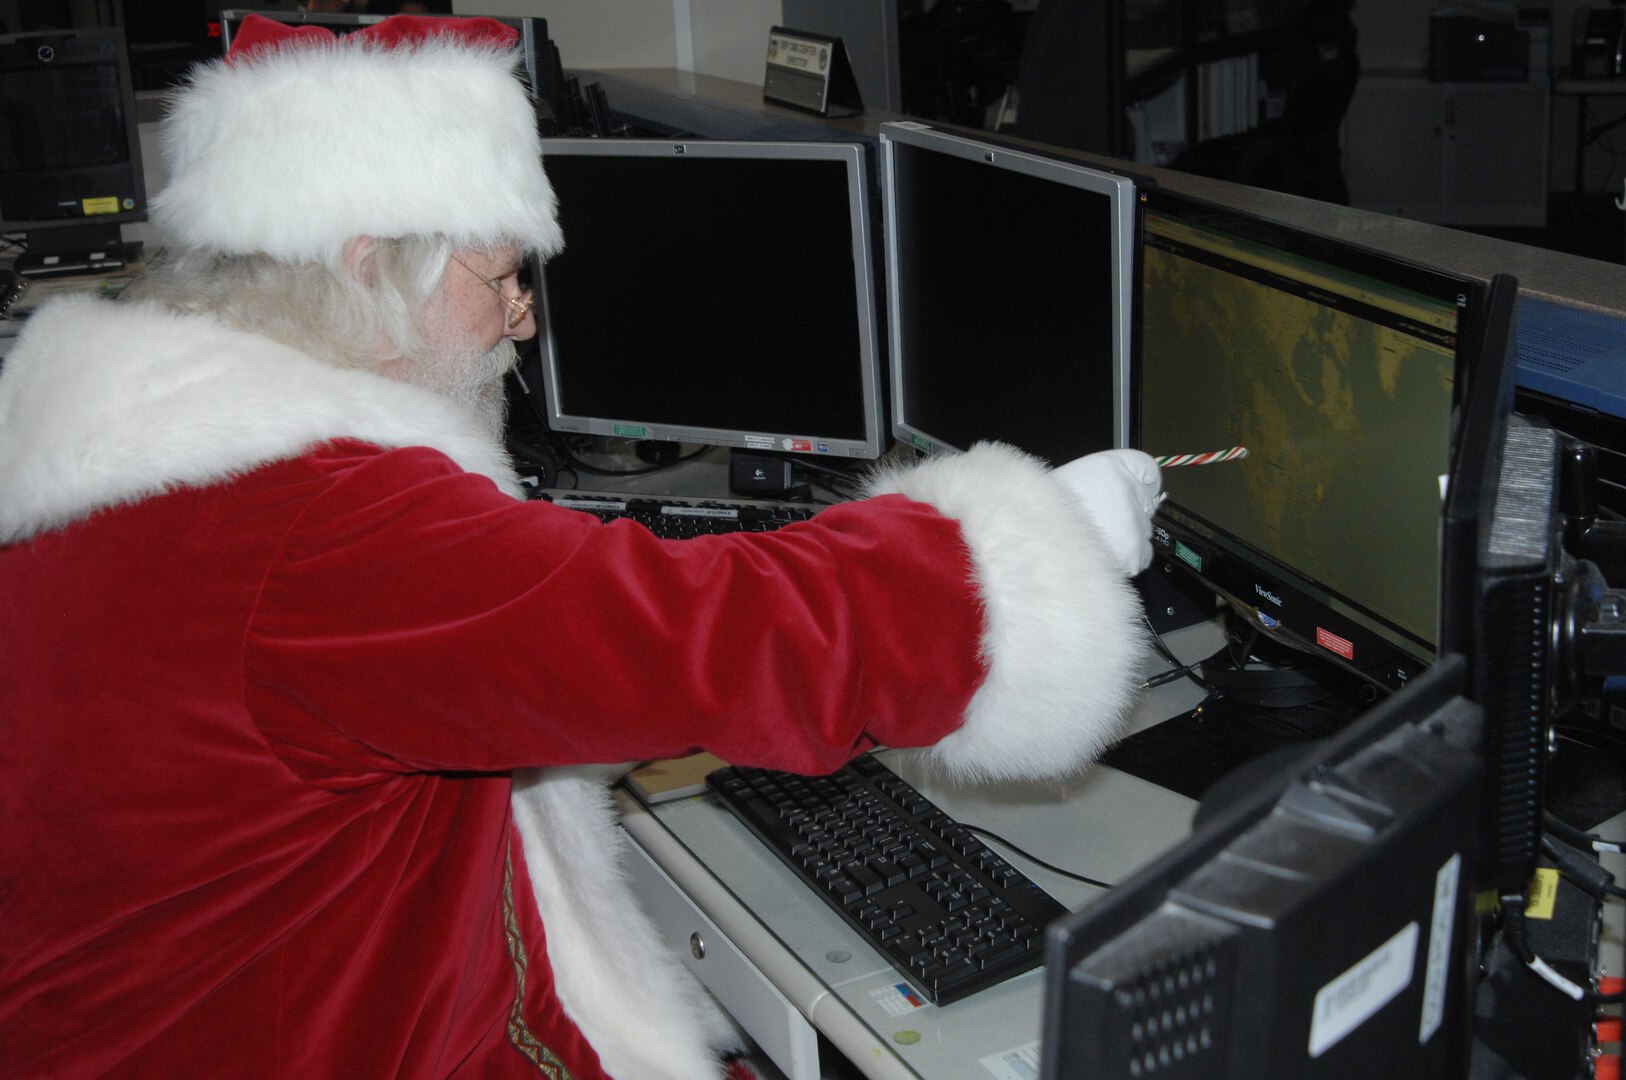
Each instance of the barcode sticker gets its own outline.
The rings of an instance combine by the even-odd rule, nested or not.
[[[1039,1073],[1039,1041],[1034,1042],[983,1058],[979,1062],[985,1070],[997,1080],[1037,1080]]]

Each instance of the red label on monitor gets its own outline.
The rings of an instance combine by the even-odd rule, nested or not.
[[[1316,641],[1318,645],[1350,661],[1354,661],[1354,647],[1352,642],[1318,626],[1316,632]]]

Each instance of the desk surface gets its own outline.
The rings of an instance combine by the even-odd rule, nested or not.
[[[822,1035],[868,1076],[1000,1080],[1028,1075],[1015,1063],[1032,1054],[1040,1033],[1043,973],[1037,969],[947,1007],[911,1004],[897,988],[901,980],[884,959],[780,864],[773,854],[707,794],[645,808],[624,797],[625,825],[635,840]],[[927,770],[917,752],[888,750],[879,756],[958,820],[988,828],[1047,861],[1100,880],[1120,882],[1189,834],[1195,802],[1103,765],[1059,782],[954,785]],[[1184,680],[1145,694],[1128,721],[1133,731],[1194,707],[1203,695]],[[1103,891],[1046,871],[997,843],[991,844],[1071,910],[1083,909]],[[1206,623],[1167,635],[1168,643],[1185,660],[1207,655],[1221,643],[1218,627]],[[1148,653],[1146,674],[1164,670],[1166,663]]]

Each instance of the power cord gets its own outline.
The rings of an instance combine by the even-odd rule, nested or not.
[[[1619,841],[1607,840],[1568,824],[1549,812],[1543,812],[1543,824],[1545,829],[1559,837],[1572,846],[1599,852],[1620,853],[1626,850],[1626,845]]]
[[[1515,956],[1543,981],[1573,1000],[1599,1005],[1622,1003],[1626,998],[1626,992],[1602,992],[1576,983],[1553,968],[1530,947],[1526,932],[1526,911],[1528,899],[1523,892],[1503,894],[1498,897],[1503,937]],[[1543,835],[1542,848],[1558,865],[1559,871],[1581,888],[1600,900],[1607,896],[1626,897],[1626,892],[1614,884],[1613,876],[1579,852],[1563,846],[1551,837]]]
[[[1559,840],[1549,833],[1542,836],[1541,841],[1542,850],[1552,860],[1560,873],[1595,899],[1601,901],[1611,897],[1626,898],[1626,890],[1616,884],[1613,874],[1600,865],[1595,859]]]
[[[1149,620],[1143,614],[1143,623],[1149,634],[1154,649],[1172,668],[1143,680],[1139,688],[1145,690],[1163,686],[1183,678],[1189,678],[1208,695],[1215,692],[1197,673],[1209,658],[1185,664],[1178,659]]]
[[[1113,885],[1087,876],[1063,869],[1035,856],[1019,847],[1007,839],[987,829],[961,821],[959,823],[962,828],[991,840],[1009,849],[1022,858],[1055,874],[1093,886],[1104,889],[1112,889]]]

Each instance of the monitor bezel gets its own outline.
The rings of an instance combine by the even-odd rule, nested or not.
[[[925,453],[960,452],[970,448],[941,439],[913,417],[904,372],[909,360],[904,341],[905,330],[900,283],[902,273],[897,206],[897,145],[904,145],[1076,188],[1108,197],[1111,207],[1112,276],[1115,301],[1112,306],[1113,363],[1111,449],[1131,445],[1134,300],[1136,290],[1138,222],[1136,180],[1130,176],[972,136],[943,130],[916,121],[893,121],[879,127],[888,345],[893,437]]]
[[[117,69],[121,93],[126,146],[129,152],[127,167],[134,206],[114,213],[60,218],[9,217],[5,206],[0,206],[0,232],[24,232],[31,235],[49,230],[108,230],[109,234],[118,226],[146,221],[148,217],[148,199],[132,71],[122,29],[115,27],[77,27],[0,35],[0,44],[67,39],[78,41],[108,41],[115,45],[109,58]],[[37,170],[21,169],[14,171],[27,172]]]
[[[857,324],[864,435],[858,438],[813,431],[734,429],[655,421],[638,416],[597,417],[562,410],[560,366],[544,263],[534,269],[541,327],[538,337],[548,427],[557,432],[730,447],[735,449],[876,460],[888,449],[875,283],[871,218],[865,147],[860,143],[708,140],[544,138],[543,163],[564,154],[672,160],[753,160],[839,162],[844,166],[854,278],[853,318]]]
[[[1161,562],[1197,579],[1265,635],[1393,691],[1434,661],[1439,652],[1441,605],[1437,595],[1435,640],[1430,640],[1347,597],[1335,593],[1300,570],[1226,533],[1217,544],[1207,521],[1167,498],[1154,516],[1154,549]],[[1456,455],[1462,410],[1472,389],[1491,288],[1491,282],[1191,196],[1162,189],[1140,193],[1145,216],[1167,209],[1189,219],[1201,215],[1211,226],[1281,250],[1359,271],[1364,267],[1400,272],[1408,281],[1448,284],[1457,291],[1459,317],[1449,438],[1452,455]],[[1142,385],[1137,386],[1133,407],[1136,438],[1142,441]],[[1283,601],[1277,612],[1262,612],[1256,598],[1260,589]],[[1349,643],[1356,659],[1345,658],[1320,641],[1337,639]],[[1201,569],[1180,556],[1178,544],[1205,556]],[[1144,318],[1144,302],[1137,305],[1137,319]],[[1153,454],[1168,448],[1141,447]],[[1319,640],[1321,630],[1333,636]]]

